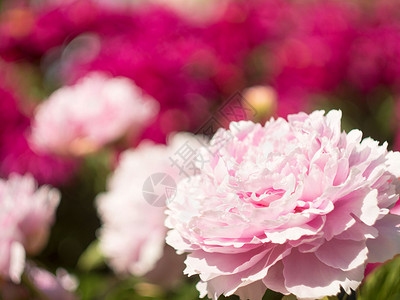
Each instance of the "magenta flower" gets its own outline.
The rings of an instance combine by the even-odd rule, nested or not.
[[[2,38],[0,42],[0,56],[9,61],[13,61],[21,59],[33,60],[42,57],[48,50],[61,45],[65,42],[70,40],[82,32],[89,31],[101,27],[111,18],[111,22],[116,20],[114,14],[105,9],[103,9],[93,1],[71,0],[73,1],[64,1],[62,4],[58,1],[48,1],[35,6],[20,5],[13,3],[13,8],[4,11],[3,16],[4,17],[0,23],[0,34]]]
[[[145,95],[128,78],[112,78],[99,73],[92,73],[73,86],[62,88],[52,94],[49,99],[40,105],[37,110],[32,127],[32,141],[33,147],[41,151],[72,155],[80,155],[97,150],[102,146],[126,135],[137,135],[140,131],[157,113],[158,105],[153,99]]]
[[[66,82],[72,82],[92,71],[100,71],[107,72],[115,76],[122,76],[130,78],[143,90],[159,102],[160,110],[157,117],[144,131],[140,139],[149,139],[164,144],[169,133],[179,131],[196,131],[206,119],[211,100],[218,99],[219,95],[214,82],[210,78],[215,72],[218,62],[208,42],[202,38],[201,29],[180,18],[171,11],[155,6],[128,12],[131,17],[130,21],[119,26],[113,26],[118,20],[118,15],[114,15],[116,20],[108,20],[107,32],[100,27],[93,31],[93,41],[89,40],[86,47],[81,50],[94,49],[87,54],[80,55],[79,50],[64,59],[60,71]]]
[[[348,51],[349,58],[348,73],[344,80],[363,92],[371,92],[384,86],[390,88],[394,93],[399,93],[400,83],[399,79],[400,71],[399,65],[400,47],[400,19],[399,21],[400,6],[398,1],[388,0],[371,2],[372,6],[365,10],[363,15],[360,19],[360,24],[358,28],[356,37]]]
[[[10,65],[4,64],[0,65],[5,71],[0,76],[0,118],[2,121],[0,125],[0,177],[7,177],[12,173],[24,174],[29,173],[41,184],[61,185],[70,179],[76,168],[77,162],[72,160],[45,154],[39,154],[34,152],[30,147],[27,140],[27,131],[29,130],[30,120],[22,111],[30,109],[22,105],[26,102],[17,91],[17,86],[11,83],[18,80],[14,75],[15,71]]]
[[[230,124],[230,130],[219,129],[207,148],[203,148],[201,153],[208,156],[208,161],[200,174],[179,182],[176,198],[168,206],[166,225],[173,230],[168,233],[167,242],[180,253],[187,252],[185,275],[201,275],[198,287],[201,295],[216,299],[222,294],[227,295],[238,294],[244,299],[261,299],[267,288],[286,294],[293,294],[300,299],[314,299],[337,294],[342,288],[348,293],[357,288],[363,278],[366,263],[384,262],[400,252],[400,217],[388,212],[399,198],[400,184],[398,179],[400,162],[400,153],[386,151],[387,144],[380,145],[370,138],[362,140],[362,131],[353,130],[347,134],[341,131],[341,111],[330,111],[325,117],[323,111],[316,111],[309,115],[302,113],[288,116],[288,121],[281,119],[272,119],[264,125],[244,121]]]
[[[32,176],[28,175],[23,176],[17,175],[11,175],[7,181],[0,179],[0,222],[2,230],[0,237],[0,277],[9,278],[15,282],[19,282],[20,278],[25,266],[25,253],[32,254],[36,254],[45,246],[50,231],[50,227],[54,220],[54,215],[60,199],[60,195],[58,190],[45,186],[37,188],[35,181]]]
[[[49,184],[57,186],[65,183],[70,180],[78,166],[78,162],[67,158],[49,154],[37,153],[32,150],[27,140],[26,133],[29,127],[23,126],[22,128],[18,128],[9,131],[1,137],[0,156],[2,163],[0,166],[0,175],[6,177],[12,173],[16,173],[20,174],[31,173],[38,182],[40,184]]]

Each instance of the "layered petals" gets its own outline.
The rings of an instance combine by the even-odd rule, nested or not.
[[[206,149],[200,149],[200,153],[207,156],[207,162],[196,176],[182,180],[178,185],[176,198],[168,204],[166,225],[171,229],[166,241],[180,253],[188,252],[185,272],[188,276],[199,274],[201,281],[198,286],[201,295],[216,299],[221,295],[237,294],[243,299],[260,299],[263,290],[268,288],[286,294],[293,294],[300,299],[317,299],[336,294],[343,290],[348,293],[356,289],[363,279],[365,267],[368,263],[382,262],[391,258],[400,251],[399,216],[392,214],[390,210],[399,198],[400,185],[397,168],[400,158],[397,152],[388,152],[386,142],[382,145],[369,138],[363,140],[361,131],[341,132],[341,112],[333,110],[324,115],[324,111],[315,111],[309,115],[302,113],[288,116],[288,121],[281,119],[272,119],[263,126],[246,121],[232,122],[228,130],[220,129],[215,135]],[[255,287],[252,292],[245,287]]]

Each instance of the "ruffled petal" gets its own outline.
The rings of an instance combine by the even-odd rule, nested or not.
[[[363,279],[364,271],[364,266],[358,268],[350,271],[345,271],[331,267],[323,263],[312,253],[303,254],[298,252],[297,250],[293,250],[290,255],[289,255],[283,259],[284,268],[283,272],[285,280],[285,285],[288,291],[296,295],[300,299],[317,299],[326,296],[335,295],[339,293],[342,286],[345,290],[356,289]]]

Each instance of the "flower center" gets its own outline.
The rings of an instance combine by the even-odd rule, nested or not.
[[[252,203],[254,206],[259,207],[268,207],[272,202],[277,200],[281,198],[284,194],[286,190],[279,189],[275,189],[271,187],[272,188],[268,188],[261,192],[238,192],[237,194],[241,200],[248,203]]]

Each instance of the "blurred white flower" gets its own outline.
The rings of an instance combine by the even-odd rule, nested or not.
[[[189,157],[188,152],[201,146],[199,140],[188,134],[178,134],[169,140],[168,145],[158,145],[148,142],[143,142],[134,150],[125,151],[122,155],[118,166],[108,183],[108,190],[97,197],[97,206],[103,225],[99,235],[101,249],[114,271],[118,273],[128,273],[140,276],[145,274],[152,270],[164,253],[166,229],[164,225],[165,215],[161,202],[152,202],[152,198],[147,196],[149,192],[163,201],[173,201],[173,193],[174,185],[191,170],[183,161],[178,161],[179,154],[185,153],[185,157]],[[179,259],[177,255],[175,260],[170,260],[168,264],[161,264],[168,269],[169,275],[176,268],[182,267],[175,262]],[[147,187],[146,183],[152,182],[153,186]],[[195,151],[191,156],[195,159]],[[172,192],[168,195],[168,189]]]

